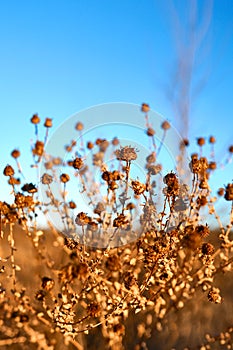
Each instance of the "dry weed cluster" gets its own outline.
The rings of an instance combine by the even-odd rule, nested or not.
[[[218,332],[213,327],[213,332],[201,335],[193,333],[192,324],[197,316],[191,313],[189,330],[179,323],[179,315],[187,315],[189,308],[196,310],[199,304],[208,318],[210,309],[221,307],[225,302],[224,280],[232,279],[233,261],[233,238],[232,234],[233,214],[233,184],[229,183],[219,189],[216,195],[211,190],[209,181],[218,167],[214,155],[215,139],[212,135],[208,140],[211,150],[209,159],[203,156],[206,139],[201,137],[197,141],[200,151],[191,155],[185,174],[179,168],[183,162],[182,154],[189,145],[189,140],[183,140],[180,145],[180,154],[177,159],[177,169],[161,177],[163,166],[157,159],[170,128],[169,121],[164,121],[161,126],[165,135],[158,145],[154,129],[150,122],[148,104],[141,104],[142,116],[145,120],[145,131],[151,146],[151,152],[145,159],[145,180],[134,178],[132,167],[140,151],[129,145],[123,147],[117,137],[111,140],[99,138],[84,143],[84,126],[80,121],[76,123],[77,139],[64,146],[69,159],[65,160],[46,153],[46,144],[52,120],[48,118],[44,121],[45,134],[42,141],[39,136],[40,117],[34,114],[31,121],[35,128],[35,139],[32,146],[33,166],[38,173],[42,163],[45,170],[39,177],[39,183],[26,182],[20,163],[21,152],[16,149],[11,152],[14,163],[5,166],[3,173],[11,188],[12,202],[0,201],[1,228],[0,337],[0,348],[9,349],[136,349],[233,349],[233,316],[232,303],[227,303],[228,316],[220,315],[217,323],[224,319],[228,320]],[[72,180],[76,184],[75,191],[83,194],[91,209],[91,213],[81,208],[73,189],[73,198],[69,198],[69,186]],[[227,224],[222,223],[221,218],[216,212],[215,205],[219,201],[224,202],[229,213],[229,220]],[[58,216],[62,225],[59,231],[50,215]],[[41,229],[40,216],[46,217],[48,229]],[[43,201],[39,198],[38,187],[44,191]],[[107,162],[105,158],[110,151],[113,161]],[[54,191],[53,184],[59,185],[58,197]],[[86,162],[88,154],[92,161],[91,168]],[[191,180],[189,185],[182,178],[182,174]],[[229,146],[229,157],[233,152],[233,146]],[[189,336],[184,336],[184,331],[189,332]]]

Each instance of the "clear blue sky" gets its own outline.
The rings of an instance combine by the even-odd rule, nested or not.
[[[33,135],[33,128],[29,121],[32,114],[37,112],[42,118],[49,117],[53,118],[55,127],[59,126],[64,120],[79,111],[94,105],[109,102],[126,102],[140,104],[147,101],[152,108],[163,115],[175,125],[179,126],[168,92],[175,92],[173,80],[177,59],[177,47],[186,41],[186,46],[190,44],[189,38],[183,37],[183,31],[187,31],[189,14],[188,6],[196,2],[183,0],[175,1],[165,0],[98,0],[54,0],[26,1],[11,0],[0,2],[0,97],[1,139],[0,143],[1,169],[11,160],[9,154],[14,147],[19,147],[22,152],[29,148],[29,140]],[[192,87],[195,91],[195,84],[202,80],[200,91],[192,99],[189,134],[191,141],[200,136],[216,135],[218,141],[219,157],[223,156],[228,145],[233,143],[232,131],[233,101],[232,95],[233,83],[233,0],[215,0],[211,9],[212,0],[197,0],[197,29],[201,29],[211,15],[205,37],[196,56]],[[175,22],[175,15],[180,19]]]

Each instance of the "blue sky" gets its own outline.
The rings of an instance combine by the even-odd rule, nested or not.
[[[55,128],[76,112],[97,104],[112,102],[126,102],[140,104],[147,101],[152,109],[163,115],[176,126],[180,126],[179,119],[174,110],[176,99],[171,104],[171,96],[168,92],[174,92],[173,78],[177,65],[177,48],[185,42],[185,47],[190,46],[190,38],[183,33],[188,31],[190,6],[194,6],[195,1],[131,0],[98,1],[92,0],[65,0],[15,1],[10,0],[0,3],[0,92],[1,100],[0,107],[1,129],[1,170],[11,160],[9,153],[15,147],[19,147],[22,152],[28,152],[29,142],[33,135],[33,128],[29,121],[32,114],[37,112],[42,118],[49,117],[54,119]],[[191,141],[200,136],[216,135],[217,141],[218,157],[223,157],[229,144],[233,143],[232,130],[233,100],[232,96],[233,78],[233,1],[229,0],[202,1],[197,0],[197,30],[210,19],[202,44],[196,54],[191,88],[195,90],[196,83],[203,81],[197,95],[195,92],[190,109],[189,126],[189,136]],[[231,180],[232,176],[228,173],[226,179]],[[181,28],[178,32],[177,22]],[[175,16],[180,19],[175,22]]]

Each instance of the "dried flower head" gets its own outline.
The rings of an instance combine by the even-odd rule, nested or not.
[[[126,161],[127,162],[132,160],[136,160],[137,158],[137,154],[135,148],[130,146],[124,146],[126,147],[121,147],[121,148],[115,151],[116,156],[118,160]]]
[[[22,190],[22,191],[30,193],[36,193],[37,191],[37,190],[36,186],[31,183],[27,183],[21,188]]]
[[[48,185],[52,183],[53,181],[53,177],[47,173],[44,173],[41,178],[42,185],[43,184],[44,184]]]
[[[210,243],[203,243],[201,249],[203,254],[206,255],[211,255],[213,254],[215,250],[214,246]]]
[[[80,212],[76,217],[75,222],[77,225],[82,226],[87,225],[91,220],[92,219],[83,212]]]
[[[133,190],[136,195],[140,195],[140,194],[144,193],[144,192],[146,189],[146,185],[141,183],[142,182],[136,181],[132,181],[131,183]]]
[[[113,223],[113,227],[117,227],[117,228],[121,227],[122,228],[126,228],[129,224],[129,222],[127,218],[124,214],[120,214],[119,216],[118,214],[118,217],[114,219]]]

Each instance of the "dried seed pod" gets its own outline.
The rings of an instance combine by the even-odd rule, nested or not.
[[[54,165],[58,166],[62,164],[62,159],[59,157],[55,157],[55,159],[54,157],[52,161]]]
[[[83,160],[80,158],[78,157],[74,159],[73,164],[74,169],[78,169],[78,170],[82,168],[84,165]]]
[[[4,168],[3,173],[5,176],[13,176],[15,172],[14,171],[13,167],[10,165],[8,165]]]
[[[135,204],[131,202],[126,205],[126,210],[133,210],[135,208]]]
[[[171,127],[169,122],[168,121],[164,121],[161,125],[161,127],[163,130],[167,130]]]
[[[13,185],[20,185],[21,184],[21,180],[19,178],[11,177],[10,177],[8,181],[8,184]]]
[[[201,137],[197,139],[197,143],[200,147],[201,146],[205,145],[205,139],[202,137]]]
[[[198,206],[201,206],[199,207],[204,206],[208,203],[208,200],[206,196],[202,195],[203,196],[199,196],[197,199],[197,202]]]
[[[229,183],[226,187],[225,191],[225,195],[224,198],[228,201],[233,201],[233,183],[231,184]]]
[[[34,124],[39,124],[40,123],[40,119],[38,115],[39,114],[34,114],[31,119],[31,123]]]
[[[70,201],[69,204],[69,208],[71,209],[75,209],[77,207],[74,201]]]
[[[210,144],[214,144],[216,141],[215,137],[214,136],[210,136],[209,138],[209,142]]]
[[[48,128],[52,127],[52,119],[50,118],[46,118],[44,124],[44,126]]]
[[[16,149],[11,152],[11,156],[16,159],[19,157],[20,157],[20,151]]]
[[[149,127],[148,126],[147,132],[146,130],[147,135],[151,137],[154,136],[155,132],[155,130],[153,128]]]
[[[214,253],[215,249],[213,245],[209,243],[203,243],[201,249],[203,254],[206,255],[212,255]]]
[[[109,182],[111,178],[111,172],[107,171],[104,171],[102,175],[102,179],[107,182]]]
[[[200,162],[198,158],[198,155],[195,153],[196,154],[192,154],[191,157],[191,162],[189,164],[190,169],[192,173],[197,174],[199,173],[201,166],[200,167]]]
[[[91,220],[92,219],[83,212],[80,212],[76,217],[75,222],[77,225],[82,226],[87,225]]]
[[[38,156],[42,156],[44,151],[44,142],[37,140],[39,141],[36,141],[34,149],[32,150],[33,154]]]
[[[117,181],[121,179],[121,175],[119,171],[115,170],[111,173],[111,176],[112,180]]]
[[[145,113],[148,113],[150,110],[149,104],[145,103],[142,103],[141,107],[141,111]]]
[[[69,175],[65,173],[64,173],[60,175],[60,179],[62,183],[67,183],[70,179]]]
[[[146,159],[147,163],[149,163],[150,164],[155,162],[156,160],[156,155],[154,151],[153,154],[152,152],[149,156],[148,155]]]
[[[97,144],[95,145],[100,145],[103,140],[101,138],[97,138],[95,142]]]
[[[100,202],[99,201],[94,209],[94,213],[99,215],[105,210],[105,206],[104,203]]]
[[[208,225],[198,225],[197,227],[196,225],[195,232],[198,234],[203,238],[209,235],[210,231]]]
[[[109,142],[106,140],[102,140],[99,145],[99,149],[101,152],[105,152],[107,149],[109,145]]]
[[[116,137],[114,137],[112,141],[112,145],[115,146],[117,146],[119,143],[119,139]]]
[[[52,183],[53,181],[53,177],[50,175],[46,173],[44,173],[41,178],[42,185],[43,184],[44,184],[48,185]]]
[[[90,141],[88,142],[87,143],[87,148],[89,149],[93,149],[94,148],[94,144]]]
[[[83,123],[79,122],[77,122],[75,126],[75,129],[79,131],[82,131],[84,127]]]
[[[208,164],[210,165],[207,167],[211,170],[216,170],[217,166],[216,162],[212,161]]]
[[[225,192],[225,189],[223,188],[219,188],[217,193],[219,196],[223,196]]]

